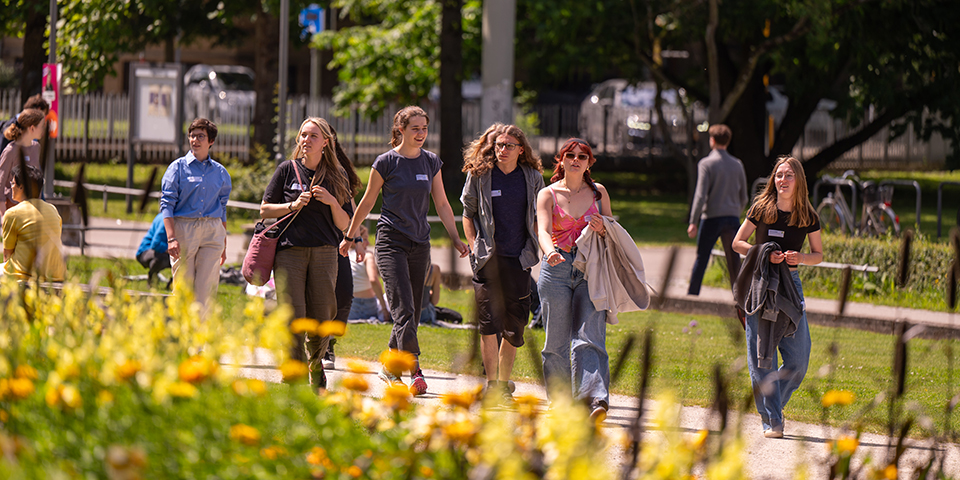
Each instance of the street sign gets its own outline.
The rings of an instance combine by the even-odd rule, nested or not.
[[[324,9],[316,4],[311,4],[300,12],[299,18],[299,22],[302,27],[304,27],[301,34],[302,37],[322,32],[324,28]]]

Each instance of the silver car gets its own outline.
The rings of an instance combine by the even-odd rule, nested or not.
[[[205,117],[220,122],[227,121],[231,123],[251,119],[256,99],[254,88],[254,73],[252,69],[243,66],[198,64],[190,68],[184,76],[186,118]]]

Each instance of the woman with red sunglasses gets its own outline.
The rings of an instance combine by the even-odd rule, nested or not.
[[[545,378],[552,394],[571,386],[574,397],[589,404],[592,419],[597,420],[605,416],[609,403],[609,358],[605,348],[606,312],[597,310],[591,300],[584,273],[572,266],[576,256],[576,240],[587,226],[601,236],[606,234],[602,216],[612,216],[610,198],[605,188],[592,180],[589,169],[596,161],[589,145],[583,140],[574,138],[565,142],[555,158],[555,173],[551,179],[553,183],[539,192],[537,202],[538,239],[544,253],[538,285],[542,311],[546,327],[546,339],[542,354]]]

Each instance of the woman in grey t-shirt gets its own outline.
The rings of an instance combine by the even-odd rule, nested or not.
[[[412,353],[418,360],[420,350],[417,336],[423,289],[427,271],[430,266],[430,229],[426,218],[431,196],[442,222],[460,255],[464,258],[469,252],[468,247],[460,239],[452,210],[445,193],[440,173],[441,161],[437,155],[422,148],[428,132],[429,118],[424,110],[415,106],[409,106],[400,110],[394,117],[391,144],[394,148],[381,155],[375,160],[367,187],[340,247],[340,255],[346,255],[356,238],[360,226],[372,209],[382,190],[383,200],[376,238],[375,252],[394,324],[388,348]],[[412,370],[411,392],[416,395],[425,394],[427,387],[417,359]],[[393,372],[381,367],[380,378],[389,383],[402,383],[400,377],[403,372]],[[357,246],[357,261],[363,261],[364,248]]]

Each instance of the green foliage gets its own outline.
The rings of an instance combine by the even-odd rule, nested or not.
[[[0,89],[11,89],[18,88],[20,80],[12,66],[7,66],[4,62],[0,61]]]
[[[339,69],[340,84],[335,90],[334,99],[338,108],[338,115],[347,115],[351,108],[357,108],[361,115],[376,119],[390,104],[415,104],[422,100],[439,81],[439,47],[441,4],[434,0],[415,0],[404,2],[392,2],[380,0],[341,0],[334,3],[343,18],[348,17],[358,25],[320,33],[314,40],[314,47],[334,49],[334,56],[328,67]],[[463,9],[463,22],[464,42],[480,43],[480,2],[476,0],[465,1]],[[469,71],[479,65],[479,56],[465,58],[465,69]],[[465,49],[466,52],[478,52],[477,47]]]

